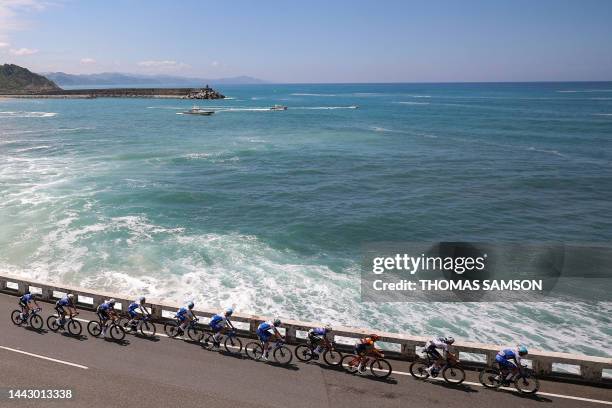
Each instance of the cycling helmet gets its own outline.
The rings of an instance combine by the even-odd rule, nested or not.
[[[144,296],[142,296],[139,298],[139,302],[141,303],[145,303],[146,299]]]
[[[115,305],[116,302],[114,298],[112,298],[109,300],[109,304],[111,305]]]
[[[67,298],[71,300],[75,297],[74,296],[72,293],[68,293],[70,294],[67,294]]]
[[[444,341],[445,343],[450,345],[454,343],[455,341],[455,339],[451,336],[447,337],[446,337]]]
[[[225,310],[225,315],[227,316],[231,316],[233,313],[233,308],[229,308]]]
[[[378,341],[380,338],[380,336],[376,334],[372,334],[369,336],[371,340],[376,341]]]
[[[281,324],[281,320],[278,318],[277,318],[273,321],[273,325],[276,327],[280,326]]]
[[[518,348],[518,352],[520,356],[523,356],[528,354],[528,352],[527,348],[523,345],[519,345]]]
[[[189,309],[193,309],[194,305],[194,302],[193,301],[189,301],[187,304],[187,306]]]

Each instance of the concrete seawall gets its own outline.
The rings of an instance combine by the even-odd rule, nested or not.
[[[559,379],[598,384],[611,384],[612,382],[603,376],[603,370],[612,370],[612,358],[597,357],[564,353],[530,350],[527,360],[538,375],[543,378]],[[52,302],[69,292],[76,296],[78,307],[91,310],[108,298],[116,298],[118,310],[126,310],[132,299],[123,295],[96,291],[83,288],[34,281],[3,274],[0,278],[0,292],[16,295],[22,294],[27,290],[38,294],[43,301]],[[414,360],[417,356],[417,350],[430,338],[422,336],[415,336],[384,332],[373,329],[334,326],[334,337],[359,338],[374,332],[381,336],[381,340],[396,350],[385,351],[386,356],[393,359]],[[465,365],[482,366],[482,363],[470,362],[468,357],[479,355],[485,360],[487,365],[493,364],[496,354],[503,346],[499,345],[457,341],[453,347]],[[320,323],[283,319],[283,326],[288,343],[293,344],[304,342],[305,332],[311,328],[318,327]],[[232,322],[238,322],[237,327],[241,335],[255,337],[256,328],[262,321],[271,320],[268,317],[234,312]],[[171,318],[180,305],[147,299],[151,314],[156,320],[161,321]],[[579,374],[573,375],[567,374],[558,369],[558,365],[567,365],[576,367]],[[218,311],[209,309],[197,309],[195,315],[209,317]]]

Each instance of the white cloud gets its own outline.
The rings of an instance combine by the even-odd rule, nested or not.
[[[21,56],[26,56],[35,54],[39,51],[37,49],[21,48],[17,49],[11,49],[10,52],[12,55]]]
[[[216,61],[214,61],[210,64],[214,67],[218,67],[220,64],[220,62],[215,60]]]
[[[82,58],[80,61],[81,64],[95,64],[96,62],[96,60],[92,58]]]
[[[0,48],[6,48],[10,46],[10,44],[6,42],[0,42]]]

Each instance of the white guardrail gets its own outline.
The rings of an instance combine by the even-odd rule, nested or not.
[[[612,358],[597,357],[564,353],[530,350],[527,361],[539,377],[570,379],[592,383],[609,383],[610,379],[603,377],[603,370],[612,370]],[[112,298],[116,299],[116,309],[125,310],[133,300],[125,296],[76,287],[27,280],[22,278],[5,275],[0,275],[0,292],[16,295],[22,294],[27,290],[39,295],[39,299],[48,302],[53,302],[68,293],[73,293],[77,301],[77,307],[92,310],[106,299]],[[368,329],[334,326],[334,336],[338,338],[360,338],[373,332],[379,334],[383,343],[392,350],[385,351],[386,356],[394,359],[413,360],[417,357],[417,351],[430,337],[397,334]],[[456,341],[453,347],[464,364],[482,365],[485,360],[488,366],[494,363],[496,354],[503,347],[498,345]],[[287,342],[293,344],[303,342],[308,330],[315,327],[320,327],[321,323],[306,322],[282,319]],[[271,318],[234,312],[232,319],[241,335],[253,337],[259,324]],[[162,321],[172,317],[179,306],[174,304],[152,301],[147,298],[147,306],[155,320]],[[209,317],[219,311],[207,309],[199,309],[194,312],[199,316]],[[577,374],[567,374],[573,370]]]

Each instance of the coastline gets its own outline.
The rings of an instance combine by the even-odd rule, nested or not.
[[[207,86],[203,88],[114,88],[58,90],[39,92],[28,92],[10,93],[0,92],[0,98],[41,99],[83,99],[106,98],[153,98],[176,99],[223,99],[226,97],[217,91]]]

